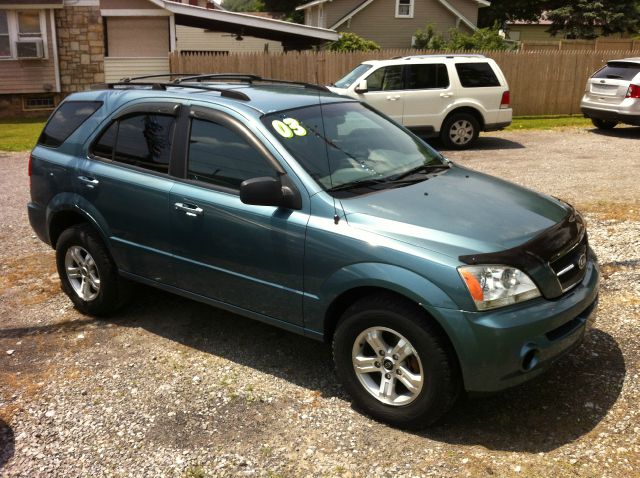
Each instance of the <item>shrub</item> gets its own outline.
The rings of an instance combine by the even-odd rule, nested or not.
[[[380,46],[376,43],[370,40],[365,39],[353,33],[346,32],[344,33],[340,33],[340,39],[334,42],[329,45],[329,50],[346,52],[353,51],[375,51],[380,49]]]

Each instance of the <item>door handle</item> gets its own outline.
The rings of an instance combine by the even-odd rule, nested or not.
[[[81,182],[85,183],[86,186],[91,189],[95,188],[99,183],[99,180],[96,179],[91,177],[82,176],[78,176],[78,178]]]
[[[203,215],[203,209],[193,204],[187,204],[178,202],[174,204],[175,210],[184,211],[187,216],[194,217]]]
[[[443,98],[448,98],[454,96],[454,93],[450,92],[445,92],[447,93],[442,93],[439,95]]]
[[[396,96],[387,96],[386,99],[390,101],[396,101],[401,97],[398,95],[394,95]]]

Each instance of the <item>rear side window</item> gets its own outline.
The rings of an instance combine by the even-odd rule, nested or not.
[[[457,63],[455,66],[462,86],[466,88],[489,87],[496,87],[500,86],[500,83],[489,63],[484,62],[480,63]]]
[[[171,116],[144,113],[130,116],[112,123],[98,138],[92,148],[92,153],[97,156],[162,173],[168,173],[175,126],[175,118]]]
[[[418,65],[411,65],[407,67],[407,89],[428,89],[447,88],[449,85],[449,79],[446,65],[442,64],[422,64]]]
[[[44,129],[38,141],[39,145],[56,148],[63,144],[66,139],[102,106],[102,102],[76,101],[67,101],[62,104],[53,114]]]
[[[594,78],[613,79],[620,79],[630,81],[640,72],[640,64],[636,63],[618,62],[608,62],[606,66],[593,75]]]
[[[239,190],[241,183],[245,180],[258,177],[277,177],[277,172],[258,151],[248,144],[240,135],[225,127],[212,122],[194,119],[192,123],[189,149],[188,166],[188,178],[228,188]]]

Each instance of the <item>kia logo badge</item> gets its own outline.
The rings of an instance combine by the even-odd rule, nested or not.
[[[584,253],[579,257],[578,262],[578,266],[580,270],[584,269],[587,260],[586,257],[586,253]]]

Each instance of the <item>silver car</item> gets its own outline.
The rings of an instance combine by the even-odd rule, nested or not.
[[[590,118],[596,127],[602,129],[613,129],[619,122],[634,125],[640,125],[640,57],[608,61],[605,66],[592,75],[587,82],[585,93],[581,102],[581,110],[586,117]]]

